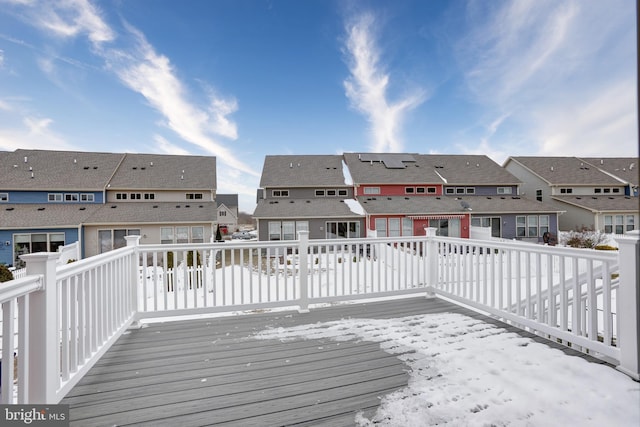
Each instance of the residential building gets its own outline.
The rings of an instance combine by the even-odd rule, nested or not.
[[[460,155],[425,155],[414,153],[346,153],[341,156],[266,156],[257,205],[254,216],[259,221],[259,240],[295,239],[298,229],[309,229],[311,238],[424,235],[427,227],[437,228],[439,235],[470,238],[472,227],[482,227],[495,237],[541,241],[545,233],[557,234],[558,209],[520,196],[518,192],[520,181],[486,156]]]
[[[215,158],[206,156],[178,156],[124,153],[103,153],[36,150],[18,150],[0,153],[0,202],[2,213],[0,220],[0,263],[20,266],[20,254],[43,251],[55,251],[60,246],[80,241],[83,257],[90,256],[124,246],[126,235],[140,235],[142,242],[154,243],[204,242],[210,240],[216,219],[215,186]]]
[[[504,164],[504,168],[522,181],[521,194],[554,206],[566,212],[559,217],[559,228],[564,231],[587,229],[619,234],[638,228],[639,219],[638,174],[638,158],[537,157],[518,156],[508,158]]]
[[[230,235],[231,234],[238,229],[238,194],[217,194],[216,196],[218,224],[220,227],[222,236]]]
[[[366,213],[367,228],[379,236],[424,235],[427,227],[436,228],[439,235],[470,238],[472,227],[488,227],[491,236],[510,239],[514,238],[531,241],[541,241],[546,232],[556,235],[558,210],[550,206],[521,197],[518,193],[520,181],[486,156],[482,155],[450,155],[345,153],[344,158],[354,183],[354,194]]]
[[[344,237],[365,237],[364,216],[354,199],[353,188],[341,155],[283,155],[281,156],[266,156],[262,172],[257,203],[253,216],[258,221],[258,240],[290,240],[297,239],[297,231],[308,231],[310,238],[317,239]]]

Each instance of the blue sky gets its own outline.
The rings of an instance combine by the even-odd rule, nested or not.
[[[217,156],[219,193],[239,193],[241,210],[252,212],[265,154],[337,154],[348,151],[486,154],[501,165],[509,155],[638,156],[635,1],[629,0],[387,1],[277,0],[128,0],[98,1],[0,0],[0,151],[20,148],[207,155]]]

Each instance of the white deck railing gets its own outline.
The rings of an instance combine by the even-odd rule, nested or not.
[[[638,314],[638,235],[621,239],[619,253],[551,247],[514,242],[496,242],[434,237],[348,239],[340,240],[308,240],[308,233],[300,233],[300,240],[281,242],[241,242],[164,245],[138,245],[139,236],[127,237],[129,247],[61,266],[55,264],[59,254],[48,253],[23,256],[28,265],[26,277],[0,285],[0,301],[3,313],[2,356],[2,376],[2,403],[57,403],[80,379],[122,333],[135,322],[148,318],[297,306],[301,312],[316,304],[415,293],[444,297],[472,307],[513,324],[613,362],[619,369],[638,380]],[[19,371],[13,375],[16,360]]]

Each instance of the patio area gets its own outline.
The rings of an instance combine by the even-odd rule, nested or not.
[[[357,416],[366,419],[374,415],[384,396],[407,386],[411,368],[398,357],[402,350],[394,354],[382,350],[380,343],[366,340],[296,339],[283,341],[276,339],[257,339],[254,334],[275,328],[286,328],[344,319],[392,319],[438,313],[458,313],[495,325],[595,363],[603,362],[439,298],[414,297],[355,304],[342,304],[301,313],[294,311],[263,312],[212,318],[145,324],[142,328],[130,330],[118,340],[61,402],[70,405],[71,426],[151,425],[156,426],[236,425],[240,426],[299,425],[354,426]]]

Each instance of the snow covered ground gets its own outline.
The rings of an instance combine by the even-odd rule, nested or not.
[[[421,427],[433,425],[468,426],[640,426],[640,384],[610,367],[588,362],[492,325],[460,314],[432,314],[392,319],[350,319],[288,328],[269,329],[256,334],[256,338],[286,340],[302,338],[312,339],[357,340],[379,342],[383,350],[396,355],[410,367],[410,379],[407,387],[381,398],[381,404],[376,414],[369,420],[359,413],[355,418],[358,425]]]

